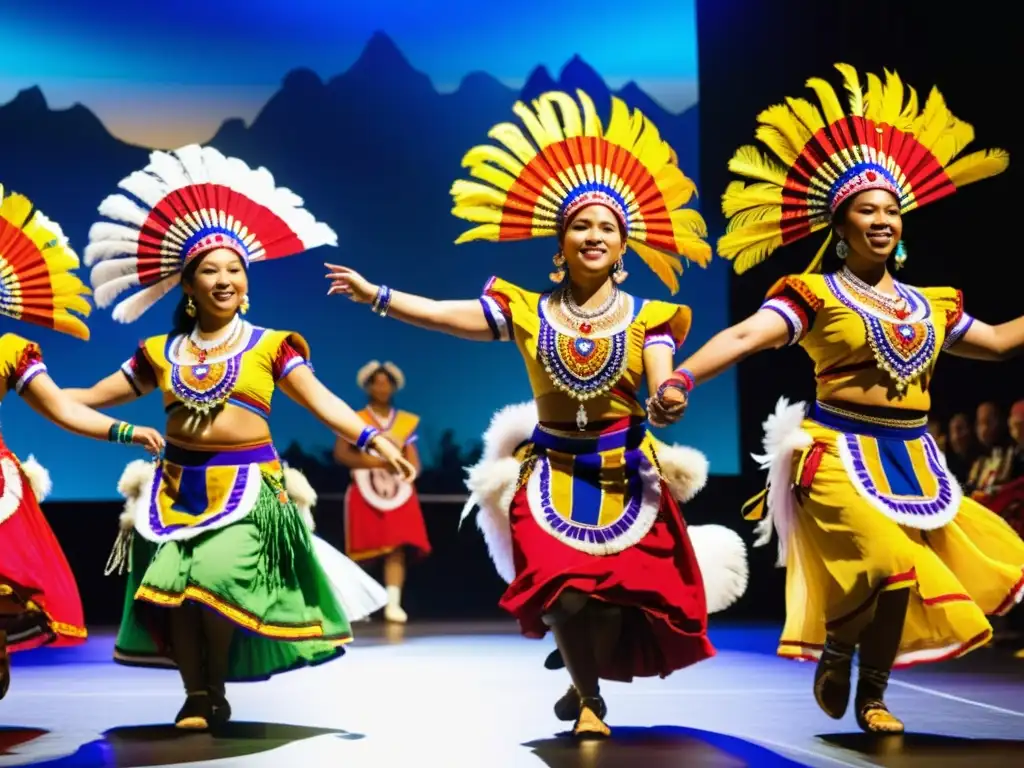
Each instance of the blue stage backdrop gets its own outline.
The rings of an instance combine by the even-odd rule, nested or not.
[[[43,0],[0,7],[0,105],[0,183],[29,197],[61,226],[81,254],[98,205],[124,175],[145,165],[149,150],[205,142],[254,166],[265,165],[339,233],[339,245],[252,269],[252,320],[260,325],[298,330],[311,342],[316,371],[334,391],[358,408],[364,401],[354,381],[355,371],[370,358],[393,360],[405,370],[409,385],[398,404],[423,416],[420,446],[427,464],[437,459],[445,430],[469,452],[496,408],[530,398],[528,383],[514,346],[473,344],[401,326],[338,297],[326,297],[323,260],[349,264],[377,282],[439,298],[474,297],[492,273],[536,289],[545,285],[555,242],[452,245],[466,224],[450,216],[449,186],[461,174],[460,157],[497,122],[512,119],[511,105],[551,89],[586,89],[605,115],[611,93],[646,112],[676,149],[684,171],[699,182],[696,33],[693,0],[638,4],[623,15],[621,3],[604,0],[558,4],[529,0],[510,7],[467,0],[325,4],[317,0],[152,3]],[[51,470],[57,500],[113,499],[117,479],[132,451],[71,436],[44,421],[11,395],[3,408],[3,436],[23,458],[32,453]],[[3,330],[27,334],[41,343],[54,378],[64,386],[87,385],[116,370],[143,337],[166,331],[175,299],[171,295],[131,326],[115,324],[107,311],[94,311],[88,344],[0,318]],[[703,450],[715,474],[737,474],[739,464],[734,379],[732,373],[699,390],[697,407],[665,437]],[[685,353],[729,323],[726,264],[685,273],[677,300],[693,306],[695,322]],[[271,423],[277,444],[320,456],[334,439],[313,417],[279,395]],[[668,292],[633,255],[627,287],[640,296],[669,299]],[[120,418],[161,427],[164,418],[158,395],[116,410]]]

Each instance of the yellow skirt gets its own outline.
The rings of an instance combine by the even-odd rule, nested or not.
[[[854,642],[873,615],[880,592],[910,587],[909,608],[895,667],[953,659],[987,643],[993,632],[987,616],[1007,613],[1024,594],[1024,542],[1001,518],[972,500],[963,497],[931,437],[916,429],[913,435],[864,427],[836,417],[818,405],[800,427],[810,444],[789,455],[794,503],[785,541],[787,619],[777,652],[784,657],[816,660],[829,633]]]

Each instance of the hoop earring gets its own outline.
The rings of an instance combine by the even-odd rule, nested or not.
[[[249,311],[250,307],[250,301],[248,295],[244,295],[239,308],[239,314],[244,315]]]
[[[894,253],[894,265],[896,270],[902,269],[905,265],[907,258],[907,252],[902,238],[898,243]]]
[[[846,241],[841,239],[837,242],[836,247],[836,254],[839,259],[844,260],[848,257],[849,253],[849,247]]]
[[[623,258],[621,256],[613,266],[611,273],[611,278],[616,285],[618,285],[624,282],[628,276],[628,272],[625,270]]]
[[[560,283],[564,280],[566,272],[565,266],[566,260],[563,254],[560,251],[552,257],[552,261],[555,267],[553,271],[549,273],[549,279],[555,283]]]
[[[192,296],[188,294],[185,309],[185,313],[191,318],[195,318],[197,313],[197,309],[194,301]]]

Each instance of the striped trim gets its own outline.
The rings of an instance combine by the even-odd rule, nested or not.
[[[209,591],[195,585],[189,584],[182,593],[165,592],[142,584],[135,594],[134,599],[149,602],[162,607],[180,607],[185,600],[192,600],[215,610],[234,623],[243,628],[267,638],[292,641],[316,639],[340,645],[350,642],[354,638],[349,634],[331,637],[325,636],[321,622],[292,625],[269,624],[261,621],[251,614],[223,599]]]
[[[29,365],[15,382],[15,392],[20,395],[26,386],[38,375],[47,372],[47,366],[41,361]]]
[[[492,332],[494,339],[498,341],[511,341],[513,336],[509,320],[495,299],[489,296],[485,295],[479,298],[487,322]]]
[[[958,321],[948,331],[946,337],[943,342],[942,349],[947,350],[960,341],[970,328],[974,322],[974,318],[966,313],[962,313]]]
[[[643,348],[646,349],[649,347],[656,345],[664,345],[669,347],[673,352],[677,352],[677,346],[672,336],[666,333],[659,333],[655,334],[648,334],[645,338]]]
[[[763,302],[760,308],[772,311],[780,315],[787,325],[788,332],[787,345],[797,344],[805,334],[805,324],[802,317],[795,304],[791,301],[781,297],[776,297]]]

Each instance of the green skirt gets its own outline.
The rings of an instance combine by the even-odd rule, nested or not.
[[[236,625],[230,652],[228,682],[259,681],[292,669],[319,664],[341,656],[346,643],[352,639],[350,625],[312,551],[310,534],[293,502],[282,502],[273,488],[265,480],[255,509],[243,520],[184,541],[172,541],[157,545],[137,535],[133,537],[124,609],[113,658],[120,664],[176,668],[170,643],[168,611],[190,600],[223,616]]]

